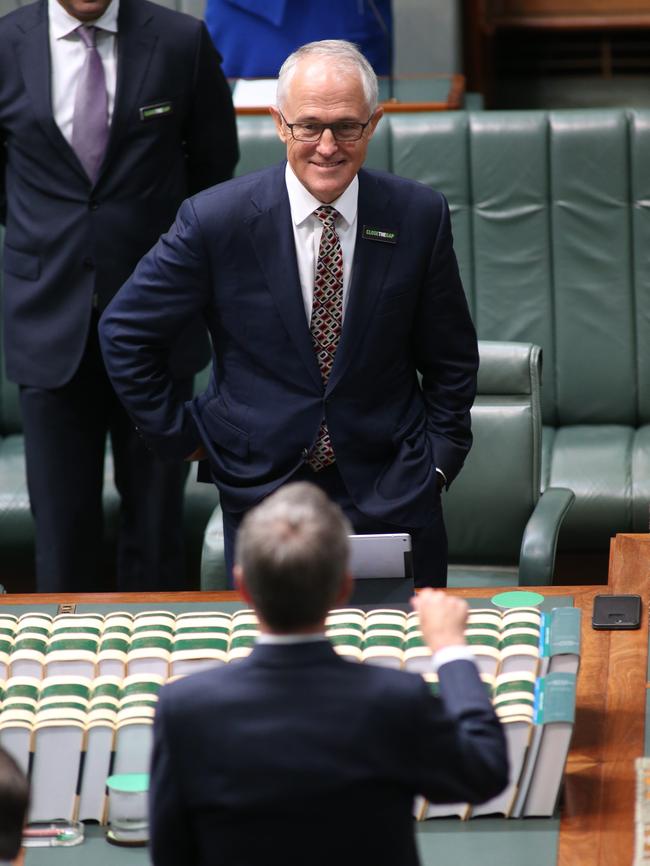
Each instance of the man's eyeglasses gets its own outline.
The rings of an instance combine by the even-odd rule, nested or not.
[[[365,129],[371,121],[372,115],[365,123],[348,121],[342,121],[326,124],[311,121],[307,122],[289,123],[280,111],[284,124],[288,127],[293,138],[298,141],[313,143],[319,141],[325,129],[329,129],[337,142],[351,142],[360,140]]]

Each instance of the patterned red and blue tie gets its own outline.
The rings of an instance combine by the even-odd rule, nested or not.
[[[316,268],[310,328],[312,339],[324,385],[328,383],[341,333],[342,321],[343,287],[343,259],[340,241],[335,228],[335,222],[339,214],[332,206],[322,206],[314,211],[314,215],[323,223],[323,228]],[[336,461],[327,426],[323,419],[315,444],[308,457],[308,463],[314,471],[319,471]]]

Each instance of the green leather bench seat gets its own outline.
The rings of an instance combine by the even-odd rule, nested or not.
[[[542,346],[543,353],[542,409],[545,426],[541,486],[563,486],[575,490],[576,502],[563,526],[559,544],[565,549],[605,548],[615,532],[647,531],[650,484],[650,110],[607,110],[409,113],[385,115],[369,148],[367,164],[420,181],[445,193],[452,209],[455,245],[469,302],[480,339],[526,341]],[[283,157],[269,118],[248,116],[239,120],[243,155],[239,171],[249,171]]]
[[[26,558],[33,545],[33,531],[25,478],[23,436],[15,434],[0,440],[0,555],[2,564],[0,568],[0,582],[8,584],[8,576],[25,573],[26,567]]]
[[[567,486],[574,490],[578,503],[568,516],[563,527],[575,547],[588,547],[593,539],[608,539],[613,531],[648,532],[650,493],[650,425],[635,428],[621,425],[593,424],[544,429],[544,476],[545,484]]]
[[[473,446],[463,470],[443,499],[449,546],[449,586],[543,585],[552,583],[558,533],[575,500],[572,491],[551,486],[540,496],[542,437],[540,394],[541,352],[539,347],[524,343],[480,341],[477,395],[472,411]]]

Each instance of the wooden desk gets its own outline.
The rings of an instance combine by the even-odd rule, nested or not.
[[[385,77],[379,77],[379,100],[386,113],[458,110],[463,107],[465,91],[465,77],[461,74],[434,74],[420,75],[414,74],[396,77],[392,79]],[[240,106],[236,108],[236,115],[268,115],[268,106]]]
[[[643,755],[648,646],[647,610],[650,599],[650,535],[619,535],[611,542],[609,586],[539,587],[535,589],[545,596],[569,595],[583,612],[581,669],[579,674],[575,731],[567,767],[559,845],[558,866],[619,866],[632,863],[635,782],[634,758]],[[141,603],[161,605],[183,602],[222,602],[239,600],[239,595],[231,592],[52,595],[9,595],[0,597],[0,604],[37,606],[64,603],[109,604],[118,608],[121,603]],[[594,596],[599,593],[636,593],[642,596],[645,614],[639,631],[594,631],[591,627],[591,611]],[[494,590],[467,589],[454,591],[458,595],[477,598],[493,596]]]

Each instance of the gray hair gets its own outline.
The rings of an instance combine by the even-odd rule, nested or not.
[[[237,537],[235,559],[243,572],[247,588],[257,611],[271,629],[280,632],[289,632],[316,625],[324,618],[342,587],[348,566],[350,525],[340,508],[317,487],[307,482],[296,482],[282,487],[249,512],[242,522]]]
[[[317,58],[322,57],[332,59],[339,67],[358,72],[360,77],[368,109],[370,114],[374,113],[378,103],[378,86],[377,77],[370,63],[353,43],[343,40],[323,40],[309,43],[304,45],[291,54],[284,62],[279,73],[277,87],[276,100],[278,108],[282,109],[285,103],[288,88],[298,63],[307,58]]]

